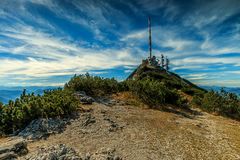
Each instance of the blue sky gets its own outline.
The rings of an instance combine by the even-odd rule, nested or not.
[[[72,75],[88,72],[92,74],[107,77],[114,77],[121,81],[127,77],[130,73],[148,54],[147,16],[151,16],[152,20],[153,44],[153,54],[157,56],[163,54],[168,56],[170,60],[170,70],[195,83],[201,85],[234,86],[240,86],[240,0],[194,0],[190,1],[182,0],[64,0],[0,0],[0,86],[38,86],[63,85]]]

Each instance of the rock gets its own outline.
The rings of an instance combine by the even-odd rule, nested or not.
[[[35,140],[39,139],[46,138],[51,134],[60,133],[64,131],[65,127],[65,126],[68,122],[67,120],[57,119],[51,119],[53,118],[45,119],[41,118],[41,119],[34,120],[23,130],[17,135],[20,136],[26,139],[31,140]]]
[[[10,151],[11,150],[7,147],[1,147],[0,145],[0,154],[2,154]]]
[[[61,144],[60,145],[48,147],[49,148],[42,148],[38,150],[37,154],[27,156],[26,159],[29,160],[82,160],[82,158],[78,155],[74,149],[66,146],[67,145]]]
[[[0,146],[0,160],[5,160],[14,159],[18,157],[19,156],[20,156],[24,155],[28,153],[27,145],[26,141],[25,141],[22,139],[15,139],[17,140],[13,140]]]
[[[117,155],[115,149],[106,149],[104,148],[92,154],[88,153],[84,156],[80,156],[73,148],[70,148],[63,144],[60,144],[60,145],[48,147],[46,148],[42,148],[37,151],[37,153],[30,155],[28,155],[24,158],[27,160],[121,160],[120,156]]]
[[[123,129],[123,126],[118,125],[118,124],[109,118],[108,117],[104,117],[104,120],[110,123],[108,124],[110,125],[108,130],[110,131],[108,132],[115,132],[115,131]]]
[[[86,92],[84,91],[77,91],[79,92],[75,92],[74,95],[80,97],[86,96]]]
[[[91,124],[96,122],[95,117],[91,117],[93,116],[91,114],[87,114],[84,122],[83,121],[83,126],[87,126]]]
[[[114,149],[107,149],[103,148],[101,149],[95,153],[90,155],[89,157],[88,155],[88,159],[91,160],[121,160],[121,158],[116,154],[116,150]],[[87,159],[86,157],[82,159]]]
[[[0,154],[0,160],[13,160],[17,159],[17,155],[13,152],[8,152],[6,153]]]
[[[95,101],[94,100],[93,98],[88,96],[83,96],[85,97],[80,97],[80,102],[83,104],[91,104]]]
[[[85,95],[87,94],[83,91],[78,91],[80,92],[75,92],[74,94],[77,99],[79,99],[82,104],[91,104],[95,101],[92,97]]]
[[[28,153],[27,145],[26,141],[23,141],[16,143],[11,150],[12,151],[18,155],[20,156],[24,155]]]
[[[98,102],[105,105],[109,107],[111,107],[117,104],[117,101],[113,99],[101,97],[102,98],[98,98]]]

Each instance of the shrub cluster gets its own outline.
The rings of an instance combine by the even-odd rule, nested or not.
[[[147,79],[143,79],[137,81],[131,80],[127,81],[128,87],[131,92],[137,96],[145,103],[152,107],[167,103],[168,104],[182,105],[182,101],[183,102],[176,90],[172,90],[167,87],[164,83],[155,80]]]
[[[73,97],[71,92],[66,90],[56,89],[58,90],[45,91],[43,95],[26,94],[26,90],[24,90],[21,96],[14,101],[10,100],[8,104],[4,105],[0,103],[0,131],[4,132],[5,133],[12,133],[17,130],[22,128],[34,119],[40,118],[57,117],[63,117],[63,116],[71,114],[76,108],[78,104],[77,100]]]
[[[206,111],[210,112],[214,112],[222,115],[240,120],[240,99],[237,95],[233,93],[229,93],[223,90],[222,90],[219,92],[211,91],[207,93],[202,96],[194,96],[193,98],[193,102],[198,105],[203,109]]]
[[[88,74],[84,75],[82,75],[76,76],[76,75],[65,85],[65,89],[69,89],[75,91],[84,91],[89,95],[94,96],[98,96],[107,95],[123,91],[129,91],[136,95],[140,99],[145,103],[152,107],[155,106],[162,104],[168,103],[169,104],[175,104],[179,105],[183,103],[183,102],[180,97],[176,90],[170,88],[164,83],[149,77],[146,77],[142,79],[134,80],[129,80],[121,82],[119,82],[114,79],[103,78],[95,76],[91,76]]]
[[[69,82],[65,84],[65,89],[69,89],[75,91],[85,91],[86,93],[87,94],[93,96],[98,96],[115,93],[119,91],[120,88],[121,90],[121,84],[117,83],[119,82],[113,78],[109,79],[110,78],[104,78],[106,79],[96,76],[90,76],[88,73],[84,75],[75,75],[75,76],[71,78]]]
[[[61,89],[45,91],[43,95],[26,94],[26,90],[24,90],[21,96],[14,101],[9,101],[9,103],[5,105],[0,102],[0,132],[9,134],[22,128],[28,124],[31,121],[38,118],[61,117],[69,115],[77,109],[78,101],[73,95],[73,91],[85,91],[88,95],[95,96],[102,96],[124,91],[127,91],[138,97],[141,101],[151,107],[155,107],[164,104],[173,104],[179,106],[186,106],[186,101],[183,100],[176,89],[179,87],[184,92],[190,95],[193,95],[193,100],[192,102],[200,106],[205,110],[209,112],[215,112],[225,116],[240,119],[240,99],[236,94],[228,93],[223,90],[220,92],[211,91],[206,93],[202,90],[194,89],[190,87],[181,88],[179,82],[174,80],[170,80],[165,77],[160,77],[160,74],[151,75],[154,73],[147,72],[152,76],[148,76],[135,80],[129,80],[121,82],[116,81],[115,79],[103,78],[95,76],[90,76],[89,74],[74,76],[70,80],[65,86],[63,90]],[[162,78],[162,81],[157,80]]]
[[[185,87],[181,89],[181,91],[189,95],[193,96],[197,95],[198,96],[204,95],[203,94],[207,92],[205,91],[191,87]]]

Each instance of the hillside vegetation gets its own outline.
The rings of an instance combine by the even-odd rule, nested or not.
[[[159,69],[159,68],[152,67],[144,65],[140,65],[128,78],[129,79],[134,79],[138,81],[141,81],[145,79],[150,79],[154,81],[159,81],[169,88],[171,90],[177,90],[193,97],[192,105],[196,105],[205,111],[212,113],[217,114],[236,119],[240,120],[240,98],[236,94],[227,92],[222,89],[220,92],[212,91],[207,92],[207,91],[199,87],[187,80],[174,73]]]
[[[224,116],[229,117],[240,120],[240,99],[237,95],[233,93],[229,93],[223,90],[222,90],[219,92],[211,91],[203,95],[195,95],[193,98],[193,103],[199,106],[204,110],[211,113],[216,113]]]
[[[74,111],[75,111],[78,105],[78,101],[73,97],[71,92],[66,90],[58,89],[56,90],[45,91],[43,95],[26,94],[26,90],[24,90],[21,96],[14,101],[10,100],[8,104],[4,105],[0,103],[0,132],[4,132],[1,134],[9,134],[18,131],[24,127],[33,120],[39,118],[62,117],[69,115]]]
[[[79,105],[79,101],[72,94],[77,91],[85,91],[87,95],[94,97],[110,96],[112,94],[126,91],[136,96],[143,103],[147,105],[151,108],[157,108],[164,107],[167,103],[183,109],[192,107],[190,105],[196,105],[206,111],[215,113],[240,120],[240,101],[239,97],[232,93],[228,93],[224,91],[219,92],[210,91],[210,93],[175,74],[164,70],[143,66],[139,66],[129,77],[126,81],[119,82],[113,78],[103,78],[96,76],[90,76],[89,74],[81,75],[76,75],[71,78],[69,82],[65,84],[64,89],[60,89],[48,91],[45,91],[43,95],[26,94],[25,90],[20,97],[13,101],[9,101],[7,105],[0,104],[0,131],[6,134],[13,133],[21,129],[28,124],[31,120],[39,118],[60,117],[68,116],[69,115],[76,110]],[[182,94],[182,93],[183,93],[194,98],[191,104]]]
[[[66,91],[67,90],[76,91],[85,91],[88,95],[93,96],[107,96],[116,93],[125,91],[129,91],[133,94],[137,96],[143,102],[147,104],[151,107],[155,107],[161,104],[167,104],[182,105],[182,103],[180,103],[185,101],[181,99],[181,98],[177,90],[167,86],[166,84],[160,81],[148,78],[146,78],[139,80],[128,80],[121,82],[119,82],[112,78],[113,79],[104,78],[106,79],[96,76],[91,76],[88,74],[84,75],[74,76],[65,86]]]

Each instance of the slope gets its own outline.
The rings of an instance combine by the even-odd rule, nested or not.
[[[131,79],[140,80],[146,78],[148,78],[161,81],[162,82],[169,86],[171,88],[180,89],[184,91],[188,91],[193,93],[194,92],[206,92],[206,90],[196,85],[185,79],[174,73],[161,68],[162,67],[158,67],[147,65],[141,64],[131,73],[127,79],[129,80]]]

